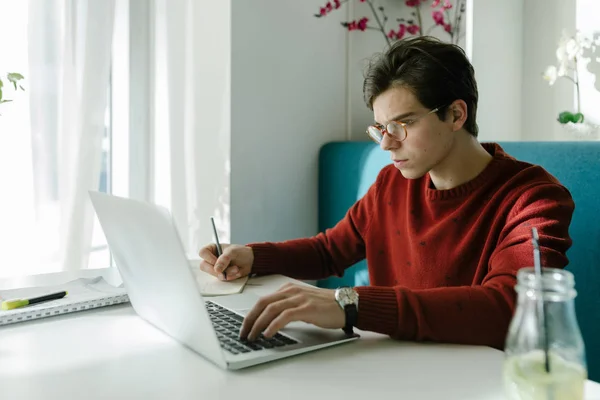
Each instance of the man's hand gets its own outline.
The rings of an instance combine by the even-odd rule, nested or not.
[[[254,254],[252,248],[240,245],[222,244],[221,247],[223,252],[221,256],[217,258],[217,249],[215,244],[209,244],[200,250],[199,255],[203,260],[200,264],[200,269],[222,280],[231,281],[250,274],[254,259]]]
[[[304,286],[288,283],[283,286],[276,292],[260,299],[244,319],[240,335],[241,339],[255,340],[262,331],[266,338],[270,338],[289,323],[295,321],[301,321],[325,328],[342,328],[345,324],[345,314],[335,299],[335,290]]]

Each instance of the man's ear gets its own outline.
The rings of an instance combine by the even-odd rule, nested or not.
[[[468,114],[467,104],[462,100],[456,100],[448,107],[451,113],[453,129],[455,131],[462,129],[466,121]]]
[[[453,118],[453,122],[455,122],[460,119],[461,113],[454,107],[451,109]]]

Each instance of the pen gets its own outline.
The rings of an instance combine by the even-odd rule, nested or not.
[[[54,293],[46,295],[28,299],[16,299],[3,301],[1,306],[2,310],[9,310],[34,304],[46,301],[60,299],[68,295],[68,291],[62,291],[60,292]]]
[[[219,240],[215,224],[214,219],[215,218],[211,217],[211,221],[215,238],[216,243],[217,255],[219,258],[222,254],[222,249]],[[226,275],[226,271],[224,269],[223,274],[224,278],[227,279]]]

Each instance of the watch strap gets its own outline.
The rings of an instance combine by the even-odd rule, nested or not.
[[[345,333],[350,336],[354,335],[353,327],[357,324],[358,315],[357,308],[355,304],[349,304],[344,307],[344,309],[346,320],[345,327],[344,325],[343,329]]]

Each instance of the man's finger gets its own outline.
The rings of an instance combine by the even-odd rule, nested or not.
[[[214,265],[217,260],[217,256],[216,255],[217,251],[216,246],[215,244],[209,244],[201,249],[199,252],[199,256],[204,260],[209,263],[209,264]]]
[[[272,338],[278,331],[282,329],[291,322],[296,321],[302,321],[308,310],[307,306],[299,306],[301,307],[289,308],[280,313],[268,326],[264,331],[265,338]]]
[[[241,273],[239,267],[230,265],[225,271],[225,278],[227,281],[231,281],[237,279],[241,277]]]
[[[276,292],[272,294],[261,298],[254,306],[250,312],[245,316],[240,333],[240,338],[245,339],[250,332],[255,322],[260,315],[267,306],[272,303],[283,299],[289,296],[284,292]]]
[[[208,273],[214,276],[217,276],[214,270],[214,266],[203,260],[203,261],[200,262],[200,266],[199,267],[201,271]]]
[[[299,301],[299,297],[291,297],[289,298],[285,298],[270,304],[266,307],[254,323],[248,337],[249,340],[255,340],[265,328],[271,325],[273,320],[277,319],[280,315],[288,310],[298,306]]]
[[[229,254],[223,254],[217,259],[214,265],[214,269],[217,275],[218,275],[222,274],[224,270],[228,267],[231,261],[231,258]]]

